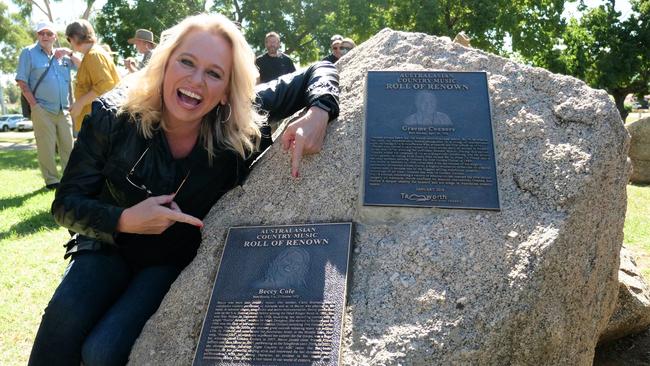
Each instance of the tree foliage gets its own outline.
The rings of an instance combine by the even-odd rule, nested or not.
[[[436,35],[453,37],[462,30],[472,38],[473,45],[486,50],[502,54],[508,51],[507,39],[512,39],[512,48],[525,56],[536,54],[541,49],[550,48],[564,26],[561,16],[564,9],[565,0],[491,0],[324,0],[320,1],[274,0],[216,0],[212,10],[223,12],[242,24],[248,40],[262,54],[264,35],[271,30],[281,34],[286,51],[304,63],[316,60],[329,53],[330,36],[340,34],[353,38],[357,43],[361,43],[385,27],[397,30],[420,32]]]
[[[17,85],[16,83],[11,82],[4,86],[4,92],[6,99],[6,101],[10,104],[14,104],[18,103],[18,101],[21,95],[21,91]]]
[[[538,60],[538,64],[551,70],[574,76],[583,80],[594,88],[604,89],[613,96],[623,120],[628,114],[624,107],[624,99],[629,94],[646,94],[650,92],[650,0],[631,1],[633,12],[627,20],[620,20],[620,14],[614,9],[615,2],[611,0],[606,4],[586,10],[580,20],[571,19],[562,38],[564,50],[556,50],[545,58]]]
[[[0,71],[6,73],[15,73],[17,66],[18,57],[22,48],[34,42],[33,34],[30,31],[30,26],[21,14],[13,14],[9,13],[7,5],[0,1]]]
[[[176,24],[185,17],[205,11],[205,0],[125,0],[108,0],[95,19],[96,31],[102,36],[102,40],[121,55],[125,57],[134,55],[136,51],[127,41],[134,36],[136,30],[142,28],[151,30],[154,34],[155,39],[157,42],[162,31]]]
[[[54,23],[54,14],[52,13],[52,9],[50,0],[12,0],[20,9],[20,13],[24,18],[29,17],[33,13],[34,9],[43,14],[48,19]],[[95,0],[85,0],[86,4],[86,8],[83,12],[79,14],[79,18],[88,19],[92,10]],[[63,0],[54,0],[52,1],[59,2]]]
[[[303,1],[289,0],[261,0],[257,1],[243,0],[216,0],[211,10],[222,13],[242,25],[242,29],[248,41],[259,54],[264,53],[264,37],[269,31],[274,31],[280,34],[285,52],[301,63],[306,63],[322,58],[324,50],[329,48],[329,40],[332,34],[341,30],[337,25],[337,8],[339,1],[335,0],[307,0]]]

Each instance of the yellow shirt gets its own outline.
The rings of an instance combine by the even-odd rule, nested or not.
[[[78,69],[76,77],[74,92],[75,100],[91,91],[95,92],[99,96],[111,90],[120,81],[120,77],[111,57],[98,45],[94,45],[84,57]],[[76,116],[72,116],[74,120],[74,127],[75,131],[79,131],[84,117],[90,113],[91,109],[91,102],[83,107],[80,115]]]

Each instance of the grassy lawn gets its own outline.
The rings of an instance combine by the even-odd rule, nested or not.
[[[637,255],[637,263],[647,282],[650,283],[650,186],[642,186],[628,185],[627,193],[628,193],[627,211],[624,230],[624,245],[631,249]]]
[[[43,311],[60,279],[66,264],[63,258],[63,245],[68,237],[67,231],[57,226],[49,214],[49,208],[53,198],[53,192],[46,190],[37,167],[35,150],[19,151],[0,150],[0,181],[2,185],[0,192],[0,273],[0,365],[26,365],[31,345]],[[631,248],[639,258],[638,263],[650,284],[650,186],[630,186],[628,188],[628,208],[625,226],[625,245]]]
[[[34,150],[26,151],[0,151],[0,181],[2,185],[0,192],[0,268],[0,365],[26,365],[32,342],[43,310],[57,285],[65,266],[62,245],[68,236],[67,231],[57,226],[49,214],[49,208],[53,198],[53,192],[45,189],[43,181],[37,168],[36,155]]]
[[[650,111],[646,110],[635,110],[637,111],[630,112],[625,121],[625,124],[628,124],[638,120],[644,118],[650,117]]]

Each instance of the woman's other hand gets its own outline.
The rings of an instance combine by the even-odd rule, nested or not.
[[[300,164],[303,154],[312,154],[320,152],[323,144],[329,117],[328,113],[320,108],[313,106],[302,116],[290,124],[285,130],[281,138],[282,142],[283,148],[291,151],[291,173],[294,178],[299,177],[299,170]]]
[[[72,116],[76,116],[80,115],[83,107],[83,103],[82,105],[78,100],[74,102],[73,103],[70,107],[69,111]]]
[[[159,196],[151,197],[123,211],[119,219],[117,227],[118,232],[142,234],[160,234],[176,222],[182,222],[202,228],[203,224],[202,221],[190,215],[183,213],[177,204],[173,201],[174,195]]]

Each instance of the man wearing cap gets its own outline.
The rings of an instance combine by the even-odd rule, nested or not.
[[[50,22],[45,21],[38,23],[36,28],[37,42],[23,49],[20,54],[17,72],[15,79],[23,94],[31,107],[31,115],[37,147],[37,156],[40,170],[48,189],[55,189],[59,183],[59,176],[56,165],[55,155],[57,145],[63,170],[67,164],[73,144],[72,131],[72,122],[69,111],[69,93],[70,73],[71,69],[79,65],[80,61],[70,50],[64,49],[55,50],[53,46],[57,37],[54,25]]]
[[[343,37],[337,34],[331,37],[331,54],[325,57],[322,61],[328,61],[332,63],[336,63],[341,56],[340,47]]]
[[[133,38],[128,39],[129,44],[135,45],[138,52],[144,55],[141,62],[140,60],[139,64],[134,58],[130,57],[125,60],[125,65],[131,73],[139,70],[143,68],[148,62],[151,56],[152,52],[156,45],[154,41],[154,37],[152,32],[146,29],[138,29],[135,34]]]

